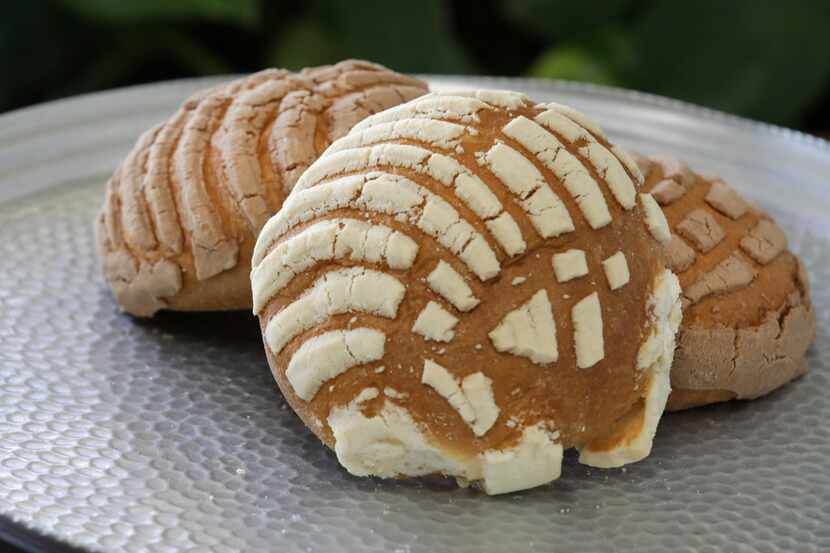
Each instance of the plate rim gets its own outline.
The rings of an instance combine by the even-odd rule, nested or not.
[[[522,76],[518,77],[486,75],[435,74],[413,74],[417,78],[430,82],[448,82],[471,79],[496,86],[500,84],[521,83],[523,87],[528,87],[542,91],[563,91],[601,96],[613,100],[622,100],[676,112],[684,115],[701,116],[707,120],[724,124],[732,128],[756,130],[814,147],[823,153],[830,154],[830,140],[795,129],[731,113],[683,100],[635,89],[577,81]],[[69,105],[146,89],[173,88],[201,83],[207,86],[238,78],[245,74],[233,74],[179,78],[111,88],[42,102],[0,113],[0,129],[11,121],[48,108],[57,108]]]
[[[4,515],[0,515],[0,546],[7,545],[28,553],[87,553],[89,552],[72,544],[34,528],[28,526]]]

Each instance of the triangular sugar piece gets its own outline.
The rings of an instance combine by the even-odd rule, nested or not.
[[[535,293],[528,302],[507,314],[495,329],[488,334],[496,350],[502,352],[508,352],[518,356],[527,357],[534,363],[542,365],[558,361],[558,351],[555,324],[551,305],[546,290],[542,289]]]

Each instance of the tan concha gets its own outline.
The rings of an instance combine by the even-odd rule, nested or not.
[[[684,315],[672,372],[672,390],[667,409],[677,410],[733,399],[753,399],[771,392],[806,372],[806,352],[816,335],[815,315],[810,300],[808,277],[801,261],[787,249],[786,236],[772,218],[749,203],[735,190],[718,178],[707,178],[694,173],[684,164],[672,158],[638,158],[641,168],[647,177],[645,187],[662,206],[672,230],[672,237],[666,249],[672,271],[678,274],[683,291]]]
[[[562,105],[533,103],[517,92],[478,91],[427,95],[364,120],[334,144],[305,172],[280,212],[264,226],[254,251],[252,281],[255,313],[259,316],[269,364],[288,402],[316,435],[336,451],[340,463],[355,476],[406,477],[438,473],[480,483],[488,493],[503,493],[543,484],[559,477],[564,448],[579,448],[581,463],[601,467],[619,466],[647,457],[669,390],[669,371],[680,314],[679,281],[666,267],[660,243],[670,237],[665,218],[651,196],[639,193],[642,177],[635,162],[583,115]]]
[[[301,174],[329,144],[367,116],[424,94],[428,89],[423,82],[365,61],[345,61],[332,66],[307,69],[298,73],[269,69],[192,96],[166,121],[144,133],[108,182],[105,204],[96,221],[97,239],[105,276],[121,308],[136,316],[151,316],[160,309],[183,310],[219,310],[251,308],[249,272],[251,253],[259,229],[279,208]]]

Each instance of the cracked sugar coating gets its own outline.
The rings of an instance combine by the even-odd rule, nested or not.
[[[599,467],[619,466],[647,457],[668,394],[669,371],[680,314],[679,281],[666,267],[660,243],[670,233],[658,206],[648,194],[637,193],[643,177],[629,156],[611,144],[589,119],[560,104],[535,104],[519,93],[489,91],[431,94],[368,118],[335,143],[304,173],[279,213],[267,222],[255,246],[251,276],[254,310],[260,320],[269,364],[288,402],[313,432],[336,452],[340,462],[352,475],[402,477],[438,473],[480,483],[488,493],[505,493],[546,483],[559,477],[564,449],[579,448],[581,463]]]
[[[672,392],[667,409],[676,410],[732,399],[752,399],[762,396],[800,376],[807,370],[805,355],[815,337],[816,327],[806,271],[798,258],[788,251],[785,234],[770,217],[752,206],[724,181],[700,177],[676,160],[641,159],[641,168],[647,176],[645,188],[652,191],[662,206],[673,232],[667,250],[670,266],[678,275],[683,289],[684,315],[672,371]],[[681,193],[660,196],[656,192],[677,188]]]
[[[151,316],[160,309],[185,310],[216,310],[250,308],[249,262],[255,238],[265,221],[277,211],[300,175],[332,141],[345,134],[353,125],[365,117],[424,94],[428,88],[422,82],[364,61],[345,61],[335,65],[306,69],[298,73],[269,69],[192,96],[168,120],[144,133],[108,182],[105,204],[96,221],[97,239],[106,279],[122,309],[136,316]]]

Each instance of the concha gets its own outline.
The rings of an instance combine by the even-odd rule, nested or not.
[[[97,242],[106,280],[122,309],[136,316],[151,316],[161,309],[192,311],[243,309],[251,307],[249,274],[252,249],[261,226],[277,211],[301,174],[332,141],[345,134],[353,125],[365,117],[424,94],[428,89],[423,82],[368,62],[349,60],[330,66],[306,69],[298,73],[269,69],[192,96],[169,119],[144,133],[107,183],[105,203],[96,220]]]
[[[251,277],[254,302],[272,372],[290,405],[350,473],[361,476],[412,477],[437,473],[479,483],[488,493],[499,494],[540,485],[559,477],[564,449],[578,448],[581,463],[599,467],[619,466],[647,457],[669,392],[669,369],[681,316],[678,279],[666,268],[662,245],[671,235],[655,199],[639,190],[643,179],[635,162],[583,114],[559,104],[536,104],[523,95],[503,90],[430,94],[362,120],[305,171],[279,213],[266,223],[255,247]]]
[[[816,335],[815,313],[810,298],[809,278],[801,260],[787,249],[787,236],[771,216],[761,211],[720,178],[700,176],[682,162],[670,157],[640,158],[639,163],[647,178],[645,185],[662,207],[672,230],[666,253],[670,267],[679,277],[683,291],[684,320],[677,338],[678,347],[672,370],[672,391],[668,404],[668,410],[677,410],[735,399],[754,399],[767,394],[807,372],[806,354]]]

